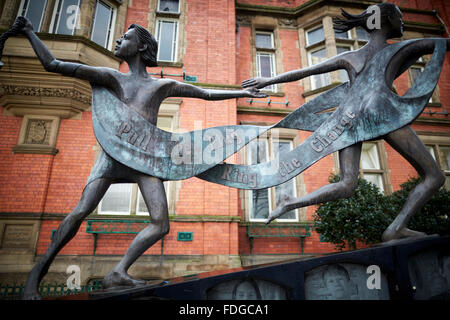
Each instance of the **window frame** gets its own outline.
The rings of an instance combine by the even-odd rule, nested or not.
[[[134,200],[133,196],[135,195],[135,185],[137,184],[129,183],[116,183],[113,185],[127,185],[131,188],[130,193],[129,203],[129,207],[127,212],[121,211],[115,211],[117,212],[109,211],[104,211],[101,209],[105,197],[107,193],[113,184],[110,185],[102,198],[99,203],[97,209],[97,213],[100,215],[110,215],[125,216],[129,216],[133,214],[133,213],[132,209]],[[136,205],[133,206],[136,207]]]
[[[157,0],[156,13],[167,14],[180,14],[181,0],[178,1],[178,7],[176,12],[170,11],[161,11],[159,10],[160,6],[160,0]]]
[[[255,48],[258,50],[274,50],[275,48],[275,46],[274,35],[272,31],[269,31],[255,30]],[[263,34],[270,35],[271,41],[271,47],[258,47],[257,44],[257,38],[258,34]]]
[[[104,0],[96,0],[92,18],[93,22],[91,26],[90,36],[89,39],[94,42],[96,43],[92,38],[96,23],[96,19],[95,19],[99,2],[103,2],[102,3],[110,8],[112,12],[112,16],[110,16],[108,30],[109,36],[107,36],[107,42],[106,46],[101,45],[97,43],[99,45],[109,50],[111,50],[114,42],[114,37],[115,27],[117,15],[117,9],[113,4],[108,1]]]
[[[298,144],[298,135],[289,129],[285,129],[280,131],[275,134],[272,132],[268,132],[258,138],[258,140],[263,140],[267,148],[266,161],[273,160],[275,156],[274,151],[274,142],[289,142],[292,151]],[[266,218],[262,219],[252,218],[253,202],[253,190],[247,190],[244,192],[246,207],[246,220],[252,223],[266,222]],[[268,209],[269,215],[276,207],[276,187],[270,187],[272,188],[262,189],[268,191]],[[294,209],[295,213],[295,219],[287,219],[282,217],[274,220],[278,223],[295,223],[300,222],[301,217],[300,211],[305,208]],[[298,197],[300,193],[299,187],[300,175],[285,182],[293,182],[294,197]],[[248,144],[243,150],[245,162],[247,164],[251,164],[250,158],[251,156]]]
[[[267,219],[252,218],[253,204],[253,194],[254,190],[248,190],[248,194],[247,194],[249,206],[248,216],[248,220],[252,222],[263,222]],[[265,146],[266,146],[266,157],[265,161],[269,161],[270,157],[269,144],[269,140],[268,140],[266,135],[264,135],[259,138],[258,138],[253,141],[263,141]],[[261,189],[266,191],[267,193],[268,203],[269,213],[270,215],[272,205],[271,201],[272,201],[271,193],[269,188],[266,189]],[[248,149],[249,147],[250,146],[246,146],[247,155],[246,160],[248,164],[252,163],[251,160],[251,154]]]
[[[95,212],[99,215],[129,216],[137,217],[148,216],[150,212],[139,211],[139,206],[140,192],[139,187],[137,183],[123,183],[126,184],[130,184],[132,188],[130,194],[130,208],[128,213],[124,212],[101,212],[101,204],[108,190],[105,194],[99,203]],[[170,118],[170,127],[160,127],[160,129],[167,131],[174,132],[174,128],[178,128],[178,108],[180,107],[175,107],[176,110],[172,107],[169,106],[174,104],[169,101],[165,105],[161,105],[160,112],[161,114],[158,115],[158,119],[165,118]],[[177,189],[176,181],[167,181],[163,182],[165,190],[169,213],[171,212],[175,215],[175,205],[172,206],[170,201],[177,198],[175,192],[177,192],[176,187]],[[98,146],[98,151],[100,151],[102,147]],[[178,103],[174,101],[175,104],[179,104]],[[114,184],[120,184],[119,182]]]
[[[32,0],[21,0],[19,7],[18,14],[17,12],[17,17],[22,16],[26,16],[27,13],[29,8],[29,5]],[[39,25],[38,27],[34,26],[33,27],[35,30],[35,32],[41,32],[41,29],[43,24],[44,18],[46,14],[47,6],[49,4],[49,0],[45,0],[44,9],[43,7],[42,13],[40,19]],[[25,12],[26,13],[23,13],[25,4],[26,3],[28,4],[26,9]]]
[[[257,77],[261,77],[261,68],[260,57],[263,55],[269,56],[270,60],[270,64],[271,68],[270,77],[274,77],[276,74],[276,68],[275,53],[273,52],[262,51],[258,50],[256,53],[256,65]],[[276,92],[277,92],[277,86],[276,84],[272,84],[272,85],[262,88],[261,91]]]
[[[325,37],[325,29],[322,23],[313,27],[309,28],[306,30],[305,31],[305,40],[306,46],[307,48],[318,44],[322,42],[325,42],[326,38]],[[322,40],[317,41],[313,43],[309,43],[309,41],[308,34],[320,28],[323,30],[323,34],[324,36]]]
[[[366,174],[379,175],[381,180],[382,188],[380,188],[381,193],[385,194],[389,194],[389,189],[387,183],[385,175],[387,174],[387,166],[382,156],[382,151],[380,148],[381,141],[375,141],[373,142],[363,142],[361,148],[361,152],[359,172],[359,176],[364,179],[364,175]],[[377,153],[377,159],[379,164],[379,168],[369,169],[364,169],[362,166],[362,154],[364,150],[364,146],[370,145],[369,144],[374,146]],[[370,181],[366,179],[366,181]]]
[[[62,11],[63,2],[66,0],[55,0],[52,14],[51,21],[49,29],[49,33],[56,34],[61,34],[57,32],[60,22],[61,14],[61,12],[58,13],[58,8],[61,3],[61,9]],[[79,13],[81,16],[81,0],[77,0],[78,2],[78,7],[80,8]],[[77,28],[75,26],[72,31],[71,36],[74,36]],[[55,21],[57,12],[58,14],[58,20],[57,22]]]
[[[331,78],[331,74],[329,73],[324,73],[320,74],[312,75],[309,77],[310,79],[311,90],[314,90],[322,88],[327,86],[331,84],[332,83]],[[325,59],[329,59],[326,47],[325,45],[316,47],[312,48],[314,49],[307,50],[307,57],[308,65],[309,67],[313,66],[312,61],[312,54],[321,50],[325,50],[326,55],[327,53],[327,58]],[[316,87],[314,80],[314,79],[318,77],[325,77],[329,78],[326,84],[322,86]]]
[[[179,26],[179,19],[175,18],[170,18],[157,16],[156,18],[155,33],[155,37],[158,42],[158,46],[157,59],[158,62],[163,62],[176,63],[178,60],[178,54]],[[171,22],[175,23],[176,28],[175,32],[175,36],[173,41],[172,48],[173,52],[172,53],[173,60],[162,60],[159,58],[160,54],[160,35],[161,31],[160,26],[160,22]]]

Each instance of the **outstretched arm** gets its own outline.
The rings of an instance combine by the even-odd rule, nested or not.
[[[24,17],[17,17],[16,23],[23,25],[22,32],[29,40],[38,58],[41,62],[45,70],[51,72],[59,73],[66,76],[75,77],[101,85],[110,86],[114,86],[114,80],[113,73],[117,71],[112,69],[103,67],[92,67],[77,63],[65,62],[56,59],[50,51],[34,32],[30,21]]]
[[[341,54],[315,65],[302,69],[295,70],[284,73],[271,78],[263,78],[263,77],[246,80],[242,82],[242,86],[245,88],[253,87],[259,89],[263,88],[270,85],[280,83],[296,81],[301,79],[312,75],[325,73],[340,69],[344,69],[346,61],[342,57],[343,54]]]
[[[256,90],[219,90],[205,89],[189,84],[173,80],[171,80],[169,84],[170,84],[170,89],[168,95],[170,97],[187,97],[198,98],[206,100],[222,100],[227,99],[247,97],[262,98],[267,97],[267,95]]]

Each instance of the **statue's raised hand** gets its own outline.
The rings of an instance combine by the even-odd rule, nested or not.
[[[18,34],[21,33],[25,33],[31,31],[33,31],[33,27],[30,21],[30,20],[23,16],[18,16],[20,17],[17,17],[11,29]]]
[[[264,98],[268,96],[267,94],[261,92],[255,88],[249,88],[244,91],[247,91],[249,93],[249,97],[258,98]]]
[[[265,87],[269,84],[268,83],[269,78],[259,77],[258,78],[254,78],[246,80],[242,82],[242,87],[245,88],[253,88],[260,89]]]

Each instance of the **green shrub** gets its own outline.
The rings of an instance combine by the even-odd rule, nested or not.
[[[321,236],[321,240],[335,244],[337,249],[341,250],[348,246],[352,249],[356,248],[356,241],[366,244],[380,243],[383,232],[389,225],[400,211],[409,193],[419,182],[419,178],[413,178],[401,185],[401,189],[388,196],[383,196],[377,186],[363,179],[359,179],[355,193],[351,198],[324,203],[319,205],[314,215],[315,229]],[[407,228],[431,234],[437,233],[441,235],[450,234],[450,192],[441,188],[425,206],[411,218]],[[334,184],[339,181],[339,175],[331,175],[329,181]]]
[[[428,234],[450,235],[450,191],[443,188],[440,188],[426,204],[413,216],[408,224],[408,228],[415,230],[424,232]],[[411,190],[420,182],[420,178],[410,178],[409,180],[401,185],[401,189],[395,192],[391,196],[386,196],[387,200],[391,205],[391,211],[390,213],[393,220],[401,209]]]

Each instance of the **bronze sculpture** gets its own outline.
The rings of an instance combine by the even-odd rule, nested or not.
[[[339,109],[356,110],[363,109],[366,129],[373,130],[374,123],[381,127],[388,124],[375,118],[388,111],[394,122],[398,119],[398,113],[409,112],[404,106],[418,102],[423,110],[431,95],[437,82],[437,78],[433,78],[432,74],[439,76],[440,69],[445,55],[445,50],[450,50],[450,39],[418,39],[400,42],[392,45],[387,44],[388,39],[401,37],[403,33],[402,13],[396,5],[389,3],[377,4],[381,13],[381,29],[371,29],[367,28],[367,21],[371,15],[367,10],[358,15],[352,15],[342,10],[345,19],[335,19],[334,26],[338,32],[344,32],[358,26],[365,28],[369,33],[369,42],[359,50],[343,53],[311,67],[286,73],[270,78],[255,78],[243,82],[243,87],[261,88],[273,84],[298,80],[311,75],[324,73],[344,68],[349,74],[349,99],[339,101]],[[422,181],[410,194],[400,213],[382,235],[383,242],[408,237],[420,237],[426,234],[411,230],[406,227],[411,217],[430,199],[434,192],[444,184],[445,178],[435,161],[416,134],[408,124],[421,113],[415,113],[409,122],[385,134],[379,134],[370,138],[382,138],[406,159],[420,174]],[[301,198],[295,199],[286,198],[270,215],[267,221],[269,223],[286,212],[293,209],[349,197],[353,194],[357,182],[362,139],[355,139],[355,143],[345,147],[339,154],[339,161],[341,173],[341,179],[339,183],[327,185]],[[402,98],[390,93],[393,81],[423,55],[433,53],[433,58],[440,54],[439,61],[429,69],[429,73],[418,82]],[[368,77],[364,77],[370,67],[382,63],[382,68]],[[392,51],[386,59],[383,55],[383,51],[387,52],[395,46],[402,47]],[[312,148],[323,148],[327,145],[311,144]],[[414,96],[413,91],[423,92]],[[431,87],[425,90],[426,85]]]
[[[147,73],[146,68],[156,66],[157,42],[145,28],[132,24],[122,37],[116,41],[114,54],[128,63],[130,71],[125,74],[113,69],[102,67],[92,67],[80,64],[60,61],[55,58],[33,31],[31,23],[24,17],[18,17],[8,36],[20,33],[25,35],[30,41],[33,48],[46,71],[59,73],[63,75],[88,80],[93,87],[107,88],[120,102],[155,126],[160,105],[164,99],[171,96],[200,98],[207,100],[220,100],[241,97],[265,97],[266,95],[252,89],[236,91],[220,90],[208,90],[189,84],[170,79],[154,79]],[[103,150],[84,189],[80,200],[75,208],[60,224],[48,249],[41,260],[37,262],[29,274],[23,295],[23,299],[39,299],[38,286],[56,255],[67,242],[74,237],[84,218],[94,210],[111,184],[124,181],[137,183],[140,189],[151,216],[151,223],[136,236],[122,259],[110,273],[103,279],[103,287],[108,288],[122,286],[133,286],[145,284],[144,280],[136,280],[127,274],[128,268],[143,252],[169,232],[169,223],[167,203],[162,179],[136,171],[117,161]]]
[[[162,181],[197,176],[205,180],[242,189],[258,189],[270,187],[291,179],[328,154],[340,150],[341,182],[323,187],[300,199],[287,199],[269,216],[268,223],[291,209],[350,196],[356,184],[362,142],[382,137],[407,159],[425,179],[412,193],[400,214],[383,235],[383,241],[424,235],[406,228],[409,219],[443,183],[442,173],[419,139],[408,125],[420,114],[434,89],[445,54],[450,46],[448,39],[419,39],[388,45],[386,39],[402,36],[401,12],[394,4],[379,4],[381,11],[381,29],[370,30],[370,42],[358,51],[344,53],[312,67],[285,73],[270,79],[258,78],[242,82],[251,91],[234,91],[206,90],[169,79],[156,80],[147,75],[146,66],[156,66],[156,43],[151,35],[139,25],[133,25],[117,42],[115,53],[129,64],[131,73],[125,74],[106,68],[97,68],[57,61],[33,32],[31,25],[25,18],[19,17],[12,29],[27,36],[46,70],[80,78],[90,81],[93,87],[93,117],[95,134],[103,150],[89,178],[77,207],[63,220],[47,252],[30,273],[23,297],[29,299],[39,298],[37,287],[58,251],[74,236],[82,221],[97,205],[111,183],[126,181],[137,182],[150,212],[152,223],[135,238],[121,261],[104,279],[104,287],[144,285],[142,280],[132,279],[127,273],[128,268],[143,252],[169,231],[166,199]],[[208,162],[174,164],[172,156],[178,152],[180,156],[195,152],[196,148],[191,148],[195,133],[177,135],[158,130],[155,125],[160,103],[168,96],[195,97],[214,100],[248,96],[261,97],[257,90],[271,84],[298,80],[304,77],[340,69],[347,70],[350,80],[303,105],[274,126],[268,127],[242,126],[227,126],[215,128],[224,139],[215,150],[231,145],[220,157]],[[278,167],[267,163],[251,166],[228,165],[220,163],[247,143],[267,130],[279,127],[314,131],[310,139],[293,151],[281,156]],[[410,91],[402,98],[388,92],[394,79],[425,53],[434,53],[432,61]],[[355,17],[344,12],[345,20],[336,20],[336,27],[342,31],[364,25],[368,17],[367,11]],[[239,129],[247,129],[253,132],[235,146]],[[201,141],[200,150],[204,150],[218,140],[211,134],[211,141]],[[335,105],[339,106],[334,113],[320,113]]]

